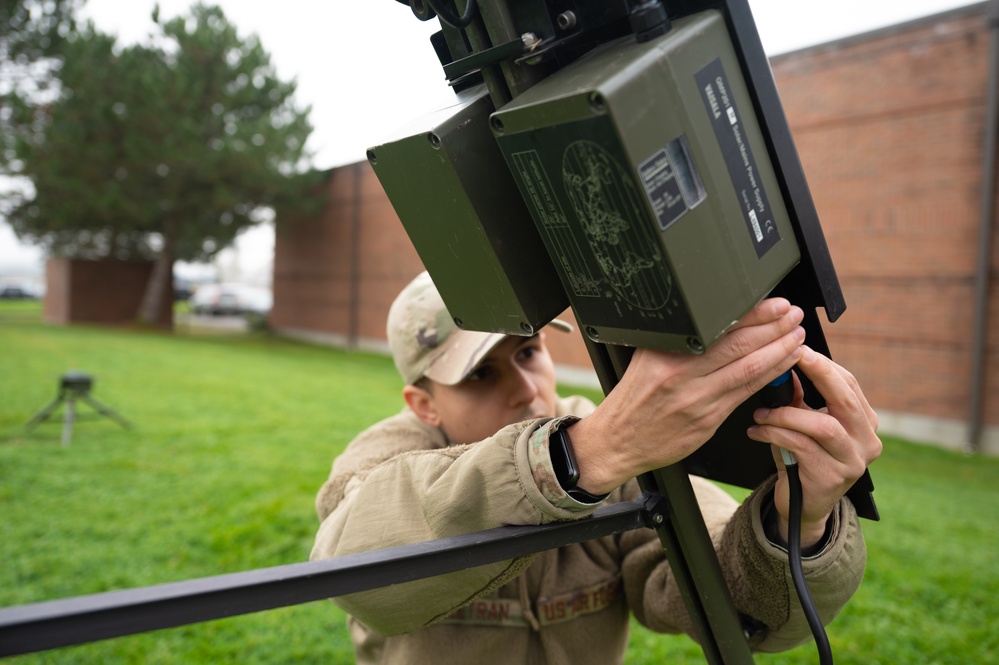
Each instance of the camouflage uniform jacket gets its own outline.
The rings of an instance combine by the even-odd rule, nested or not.
[[[351,616],[350,628],[358,663],[549,663],[621,663],[628,639],[629,612],[652,631],[692,633],[693,628],[655,532],[641,529],[434,578],[334,598],[334,602]],[[537,461],[552,421],[532,420],[508,426],[487,440],[469,445],[449,445],[440,431],[421,422],[412,412],[406,410],[362,432],[334,462],[331,474],[315,501],[321,524],[311,556],[313,560],[461,534],[508,524],[539,524],[579,518],[596,509],[553,494],[562,490],[545,478],[545,466]],[[729,495],[702,478],[691,479],[737,609],[756,630],[749,643],[756,650],[779,652],[811,638],[789,575],[786,552],[767,541],[760,518],[774,481],[770,479],[739,506]],[[831,621],[860,584],[867,554],[853,505],[844,498],[833,513],[826,546],[803,563],[810,588],[824,622]],[[582,397],[559,400],[559,415],[587,415],[595,407]],[[607,501],[631,500],[640,493],[634,480],[614,492]]]

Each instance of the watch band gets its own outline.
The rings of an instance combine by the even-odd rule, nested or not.
[[[571,440],[567,429],[581,419],[570,415],[554,423],[549,433],[549,453],[555,473],[556,478],[563,490],[573,499],[582,503],[599,503],[607,498],[608,494],[600,495],[594,495],[578,487],[579,477],[579,469],[573,452]]]

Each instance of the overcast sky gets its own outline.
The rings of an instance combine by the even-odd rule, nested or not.
[[[420,23],[406,7],[393,0],[284,0],[266,3],[241,0],[217,1],[241,34],[257,33],[283,79],[296,79],[298,103],[311,105],[314,130],[310,145],[315,154],[315,165],[323,169],[362,160],[366,148],[377,143],[409,119],[442,106],[453,98],[428,39],[437,23]],[[833,3],[808,0],[749,0],[764,47],[770,56],[975,3],[964,0],[839,0]],[[104,31],[114,33],[125,43],[141,41],[152,31],[150,16],[155,0],[88,0],[83,13]],[[37,249],[20,246],[7,225],[0,221],[0,275],[38,269],[42,257]],[[254,265],[269,258],[273,242],[271,231],[261,229],[239,242],[242,263]],[[161,17],[168,18],[187,12],[192,0],[160,0]]]

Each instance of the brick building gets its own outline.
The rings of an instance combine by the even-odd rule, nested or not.
[[[137,313],[153,268],[152,261],[87,260],[54,257],[47,260],[45,266],[46,293],[43,303],[43,318],[47,323],[60,324],[78,323],[119,324],[134,324],[137,320]],[[171,281],[166,280],[155,326],[168,329],[173,327],[173,289]]]
[[[979,449],[999,455],[999,292],[995,287],[999,255],[991,242],[982,256],[982,226],[995,227],[996,182],[983,183],[986,168],[988,124],[997,122],[989,108],[990,46],[999,30],[989,18],[990,2],[775,57],[771,65],[849,308],[837,323],[824,326],[834,358],[856,374],[881,418],[881,431],[958,448],[968,444],[969,432],[980,426]],[[361,162],[330,171],[327,210],[317,219],[281,220],[275,242],[273,327],[287,334],[320,342],[384,350],[384,319],[393,296],[422,266],[369,166]],[[594,381],[581,339],[559,337],[552,348],[564,380]],[[977,419],[970,409],[977,394],[983,406]],[[975,295],[982,285],[987,296],[980,307]]]

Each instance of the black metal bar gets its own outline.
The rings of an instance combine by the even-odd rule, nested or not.
[[[496,65],[503,61],[524,53],[525,48],[522,40],[518,39],[477,52],[448,64],[443,67],[445,74],[449,80],[454,80],[460,76],[471,71],[478,70],[486,66]]]
[[[656,531],[693,624],[697,639],[709,664],[746,665],[754,662],[739,619],[689,479],[686,464],[679,462],[671,466],[641,475],[637,480],[646,494],[661,494],[666,499],[661,505],[665,507],[666,515],[652,515],[652,527]],[[624,374],[630,362],[633,350],[623,347],[597,344],[587,340],[587,349],[605,392],[610,392]]]
[[[167,584],[64,599],[0,609],[0,657],[35,652],[309,602],[471,568],[643,527],[645,497],[639,500],[600,507],[591,518],[538,526],[508,526],[470,534],[312,562],[300,563]]]
[[[665,522],[674,541],[671,546],[677,547],[676,558],[684,563],[685,571],[696,597],[687,601],[700,607],[700,620],[706,622],[711,638],[710,644],[701,642],[710,663],[719,662],[727,665],[750,664],[754,662],[738,613],[735,608],[684,464],[682,462],[652,472],[657,484],[667,496],[668,518]]]
[[[680,543],[680,536],[675,525],[669,521],[670,506],[666,505],[661,524],[653,521],[655,530],[670,564],[677,586],[687,608],[697,640],[708,663],[725,663],[707,617],[707,611],[697,589],[691,567],[687,565],[684,552]],[[652,489],[659,485],[654,473],[649,472],[638,478],[641,487]]]

